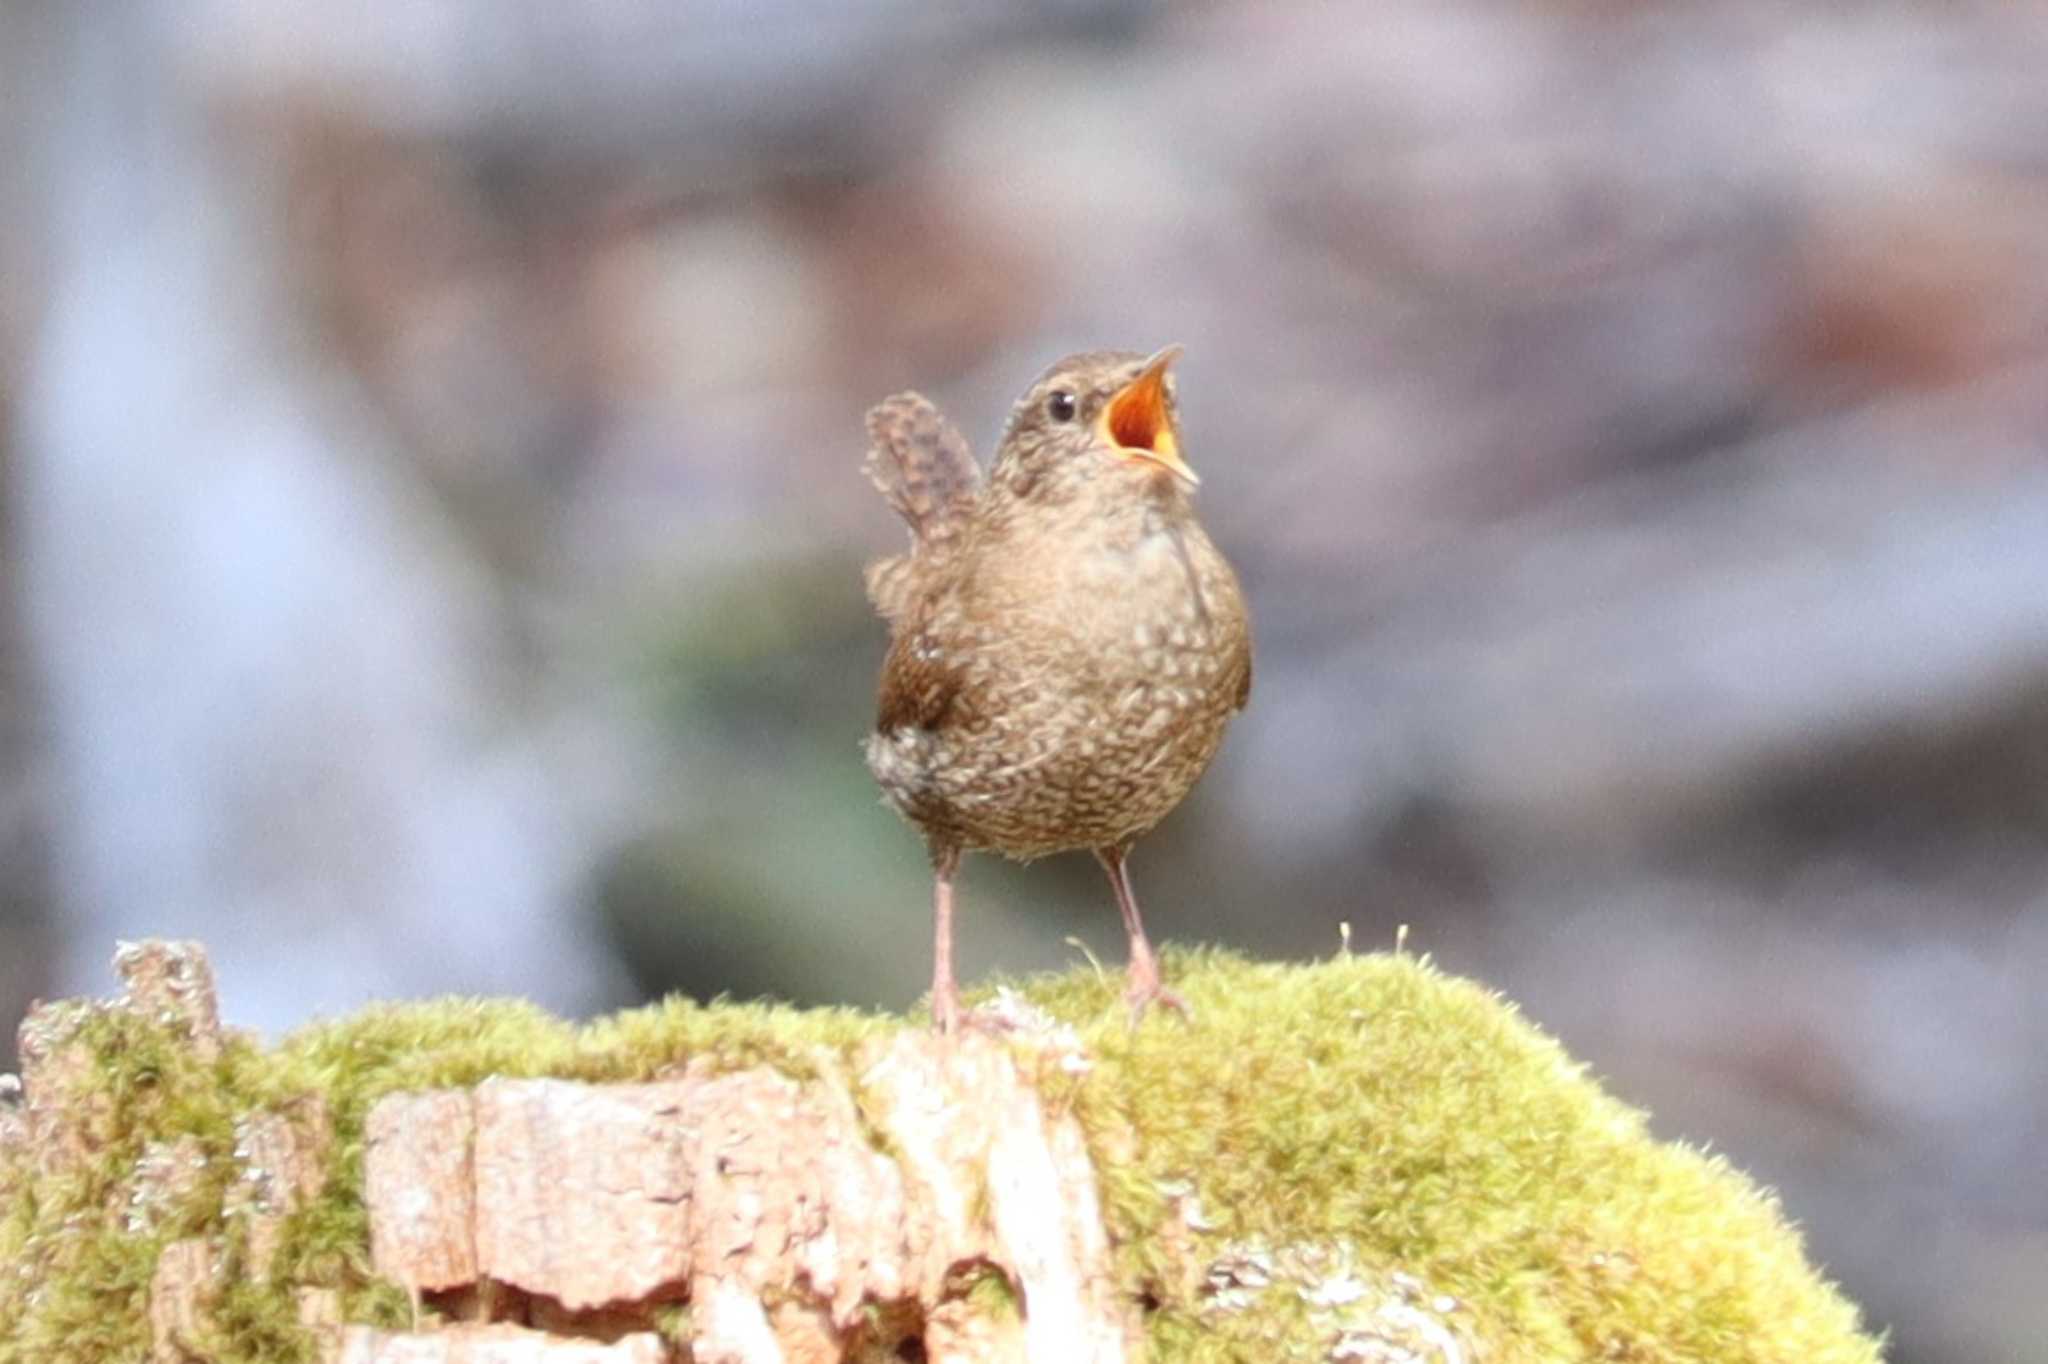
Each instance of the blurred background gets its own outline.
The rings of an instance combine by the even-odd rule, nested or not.
[[[381,996],[513,991],[582,1015],[674,990],[905,1007],[928,979],[928,883],[918,841],[879,804],[859,758],[883,642],[858,570],[903,535],[859,473],[865,406],[911,385],[937,398],[986,451],[1016,392],[1062,351],[1181,343],[1184,430],[1209,526],[1246,578],[1259,634],[1259,687],[1213,772],[1135,861],[1156,934],[1282,956],[1407,942],[1509,994],[1672,1136],[1710,1145],[1773,1184],[1904,1364],[2037,1359],[2048,1331],[2048,308],[2048,11],[2036,6],[1400,0],[1379,4],[743,0],[374,0],[349,6],[189,0],[102,6],[6,0],[0,33],[0,1028],[38,996],[102,990],[117,937],[196,936],[212,948],[232,1019],[271,1032]],[[968,865],[962,945],[968,976],[1121,956],[1116,914],[1091,861]]]

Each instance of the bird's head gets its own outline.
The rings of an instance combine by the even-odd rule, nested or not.
[[[1176,396],[1169,369],[1182,350],[1175,344],[1148,356],[1132,351],[1092,351],[1067,356],[1048,368],[1016,403],[998,449],[995,476],[1017,492],[1050,492],[1081,487],[1103,478],[1139,476],[1164,486],[1191,488],[1200,480],[1180,456]]]

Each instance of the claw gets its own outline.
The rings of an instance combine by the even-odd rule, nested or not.
[[[1131,981],[1124,995],[1130,1012],[1130,1027],[1133,1032],[1137,1030],[1147,1009],[1155,1004],[1175,1012],[1186,1022],[1193,1022],[1194,1012],[1182,996],[1164,985],[1158,974],[1156,965],[1148,961],[1142,969],[1134,959],[1130,973]]]

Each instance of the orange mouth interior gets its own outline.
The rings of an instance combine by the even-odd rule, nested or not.
[[[1104,434],[1129,458],[1146,459],[1166,469],[1191,487],[1200,481],[1178,452],[1178,438],[1168,406],[1166,379],[1168,368],[1181,352],[1177,345],[1160,352],[1148,363],[1140,374],[1112,398],[1102,418]]]
[[[1171,449],[1172,439],[1170,422],[1166,408],[1163,366],[1148,371],[1117,395],[1108,408],[1108,432],[1119,447],[1157,454],[1162,435]]]

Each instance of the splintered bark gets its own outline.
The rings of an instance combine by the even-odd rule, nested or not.
[[[372,1110],[366,1176],[376,1272],[427,1298],[496,1296],[487,1313],[515,1311],[590,1335],[628,1341],[666,1305],[688,1305],[690,1357],[698,1364],[849,1359],[884,1336],[918,1336],[929,1360],[1122,1361],[1136,1323],[1113,1287],[1091,1164],[1076,1123],[1047,1113],[1004,1042],[978,1034],[947,1040],[910,1031],[876,1047],[857,1078],[825,1070],[803,1084],[768,1069],[689,1074],[665,1083],[595,1085],[552,1080],[489,1080],[473,1091],[392,1095]],[[963,1280],[988,1272],[1002,1275],[1025,1310],[976,1309],[960,1293]]]
[[[1138,1354],[1137,1311],[1115,1287],[1093,1169],[1078,1122],[1043,1102],[1037,1078],[1087,1064],[1071,1034],[1013,999],[951,1039],[914,1029],[876,1040],[847,1058],[821,1050],[801,1080],[767,1067],[718,1070],[699,1060],[649,1084],[491,1078],[473,1088],[401,1092],[379,1099],[365,1115],[362,1190],[374,1273],[408,1290],[415,1308],[410,1330],[346,1322],[332,1288],[297,1286],[298,1313],[324,1364],[804,1364],[877,1359],[1115,1364]],[[128,1233],[168,1230],[225,1180],[216,1230],[167,1242],[148,1285],[152,1364],[188,1364],[213,1358],[219,1305],[231,1279],[270,1282],[290,1216],[321,1198],[334,1163],[332,1120],[319,1095],[236,1119],[232,1170],[218,1170],[195,1138],[150,1144],[110,1196]],[[115,1116],[94,1080],[94,1027],[148,1025],[206,1067],[225,1053],[210,969],[196,944],[125,946],[116,962],[128,992],[117,1002],[44,1005],[23,1026],[24,1080],[0,1111],[0,1170],[86,1171],[119,1139]]]

